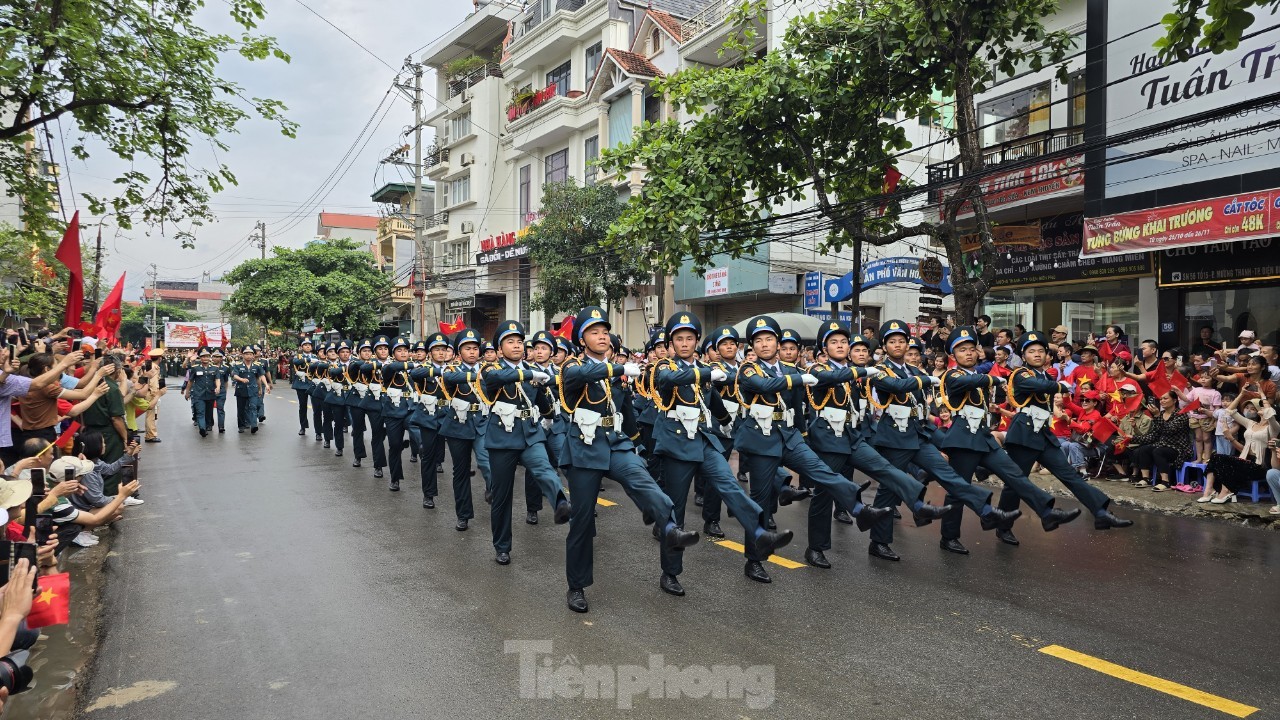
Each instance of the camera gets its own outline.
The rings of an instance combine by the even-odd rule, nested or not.
[[[0,685],[8,690],[10,697],[27,690],[35,672],[26,665],[29,654],[26,650],[22,650],[0,657]]]

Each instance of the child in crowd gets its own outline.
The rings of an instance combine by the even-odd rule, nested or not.
[[[1229,455],[1233,454],[1233,446],[1229,439],[1234,432],[1234,421],[1230,413],[1225,411],[1223,405],[1229,405],[1235,398],[1237,393],[1229,391],[1221,394],[1219,405],[1212,413],[1215,423],[1215,453]]]
[[[932,417],[932,421],[940,430],[948,430],[952,424],[952,418],[950,409],[943,405],[934,406],[936,411]]]
[[[1214,412],[1223,406],[1221,393],[1214,388],[1214,379],[1212,374],[1205,372],[1194,376],[1197,385],[1189,389],[1187,396],[1190,401],[1200,401],[1200,407],[1190,412],[1190,426],[1195,434],[1194,444],[1195,456],[1199,462],[1206,463],[1215,451],[1215,442],[1218,420]]]

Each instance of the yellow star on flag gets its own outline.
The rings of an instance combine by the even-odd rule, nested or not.
[[[35,602],[47,604],[51,604],[52,600],[59,596],[49,588],[44,588],[35,601]]]

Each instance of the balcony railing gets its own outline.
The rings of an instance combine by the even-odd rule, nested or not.
[[[497,63],[491,62],[470,72],[463,76],[449,80],[447,84],[447,100],[455,97],[471,87],[489,77],[503,77],[501,66]]]
[[[988,168],[1015,161],[1054,153],[1068,149],[1083,142],[1084,138],[1083,127],[1069,127],[1050,130],[992,146],[983,149],[983,163]],[[928,166],[928,180],[931,185],[959,179],[962,175],[959,157]]]
[[[449,149],[441,147],[437,145],[433,145],[427,149],[424,159],[424,170],[433,167],[449,160]]]
[[[741,5],[741,0],[713,0],[691,18],[681,24],[681,35],[685,43],[708,29],[722,24],[733,10]]]
[[[516,45],[532,30],[544,22],[557,11],[562,10],[572,12],[582,9],[586,4],[588,0],[552,0],[551,14],[543,16],[542,11],[542,0],[532,0],[523,17],[517,19],[515,23],[515,34],[508,46],[508,50]]]
[[[448,223],[449,213],[446,211],[442,211],[429,216],[424,219],[424,230],[439,226]]]

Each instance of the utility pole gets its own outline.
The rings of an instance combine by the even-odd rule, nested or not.
[[[264,222],[260,221],[256,223],[255,227],[258,231],[258,244],[260,248],[262,259],[266,260],[267,245],[266,241],[267,235],[266,226]]]
[[[93,314],[96,315],[98,308],[100,294],[100,277],[102,261],[102,238],[101,225],[99,225],[97,234],[94,267],[93,292],[92,291]]]
[[[159,299],[157,289],[158,271],[157,264],[151,263],[148,273],[152,281],[152,302],[151,325],[151,348],[158,348],[158,330],[157,319]]]
[[[425,220],[422,203],[423,181],[422,138],[424,104],[422,83],[425,69],[423,65],[414,62],[411,55],[404,60],[404,69],[413,75],[413,84],[401,83],[398,77],[393,84],[412,103],[414,110],[414,158],[412,165],[404,160],[406,147],[394,152],[381,162],[390,164],[409,165],[414,177],[414,186],[410,212],[412,218],[414,234],[414,294],[418,299],[415,315],[415,325],[421,337],[425,337],[428,324],[425,296],[426,289],[430,287],[434,278],[432,272],[432,249],[424,239]]]

